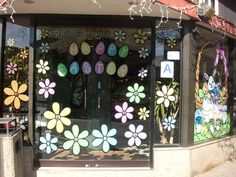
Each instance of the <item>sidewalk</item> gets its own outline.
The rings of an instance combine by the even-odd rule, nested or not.
[[[218,166],[214,168],[207,172],[200,174],[194,177],[236,177],[236,159],[234,160],[225,162],[225,163]]]

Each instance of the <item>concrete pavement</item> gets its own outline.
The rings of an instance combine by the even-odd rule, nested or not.
[[[227,161],[224,163],[204,173],[200,174],[196,176],[193,177],[236,177],[236,159],[233,160],[229,161]]]

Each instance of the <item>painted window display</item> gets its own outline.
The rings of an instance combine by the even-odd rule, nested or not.
[[[28,124],[28,120],[27,116],[28,112],[28,67],[29,58],[30,30],[29,20],[22,18],[16,18],[14,24],[10,19],[6,23],[6,28],[4,58],[4,73],[3,84],[4,82],[3,89],[3,117],[15,117],[16,121],[10,126],[16,126],[22,130],[24,134],[24,143],[27,143],[28,139],[27,132]]]
[[[228,110],[227,102],[228,96],[228,78],[229,74],[228,67],[227,50],[223,43],[216,41],[211,41],[204,44],[199,51],[197,60],[196,69],[195,94],[195,98],[196,108],[195,112],[194,137],[194,143],[201,142],[211,139],[221,137],[224,135],[228,134],[230,130],[230,116]]]
[[[54,161],[58,160],[65,161],[82,161],[93,160],[107,161],[111,160],[136,161],[150,161],[150,89],[149,87],[151,55],[150,29],[144,28],[117,28],[99,27],[95,29],[89,26],[73,27],[39,26],[37,29],[37,48],[35,64],[35,78],[36,96],[35,103],[37,109],[35,115],[35,143],[38,148],[38,156],[41,161],[45,160]]]
[[[156,58],[157,63],[156,70],[156,77],[155,104],[155,109],[154,111],[156,131],[155,143],[158,144],[170,145],[179,143],[179,126],[180,94],[180,58],[175,55],[169,56],[168,53],[173,52],[180,55],[181,30],[177,29],[173,21],[169,21],[168,23],[162,24],[156,33]]]

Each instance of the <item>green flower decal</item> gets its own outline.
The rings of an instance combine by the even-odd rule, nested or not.
[[[137,33],[134,33],[133,36],[136,44],[144,44],[145,42],[148,38],[147,32],[145,31],[140,30],[142,29],[138,29]]]
[[[85,130],[80,133],[79,132],[79,126],[77,125],[73,125],[72,130],[72,132],[68,130],[67,129],[64,133],[64,135],[68,140],[63,145],[63,147],[65,150],[72,149],[74,155],[78,155],[80,153],[81,147],[87,147],[89,146],[89,142],[84,138],[88,137],[89,133],[87,130]]]
[[[141,93],[144,91],[144,87],[143,86],[139,86],[138,82],[137,84],[136,82],[133,87],[131,86],[130,86],[127,88],[129,92],[127,94],[126,92],[126,97],[129,97],[129,102],[134,102],[135,100],[135,103],[139,103],[140,102],[140,98],[145,98],[145,93]]]

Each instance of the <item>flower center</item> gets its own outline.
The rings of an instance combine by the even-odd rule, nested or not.
[[[56,120],[60,120],[61,116],[60,115],[56,115],[55,118]]]
[[[48,147],[50,144],[49,140],[46,144],[47,144]]]
[[[127,114],[124,110],[122,113],[123,117],[124,116]]]
[[[79,139],[77,137],[73,139],[75,140],[73,141],[78,142]]]
[[[139,135],[137,133],[133,133],[133,137],[135,138]]]
[[[136,91],[132,94],[134,94],[134,96],[138,96],[138,92]]]
[[[15,92],[14,95],[16,97],[20,96],[19,95],[19,93]]]
[[[103,141],[107,141],[107,137],[105,135],[103,138]]]

